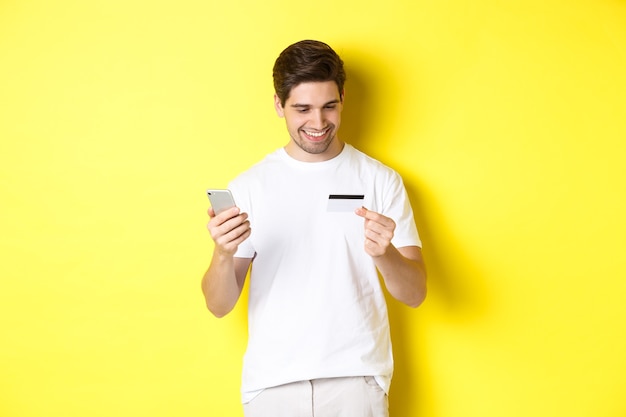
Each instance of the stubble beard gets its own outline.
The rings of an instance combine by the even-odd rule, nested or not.
[[[336,138],[335,128],[333,127],[330,132],[329,136],[322,142],[311,142],[306,139],[302,137],[299,129],[297,133],[297,138],[292,137],[293,140],[299,148],[308,153],[315,155],[325,153],[332,143]]]

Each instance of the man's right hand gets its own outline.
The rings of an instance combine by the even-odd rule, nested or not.
[[[202,280],[202,289],[205,297],[207,308],[217,317],[221,317],[229,313],[235,305],[241,293],[252,258],[234,258],[235,254],[239,245],[250,236],[251,232],[250,224],[247,213],[241,213],[239,208],[234,207],[223,211],[217,216],[212,208],[207,211],[210,218],[207,227],[215,244],[213,254],[209,268],[205,273]]]
[[[218,252],[223,255],[231,256],[235,254],[239,245],[250,236],[251,232],[250,224],[247,213],[241,213],[239,207],[233,207],[222,212],[217,216],[211,207],[207,212],[210,218],[207,227],[215,244],[214,251]]]

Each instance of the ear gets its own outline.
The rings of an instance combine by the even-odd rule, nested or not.
[[[340,100],[342,104],[343,104],[345,96],[345,89],[343,89],[340,95]]]
[[[274,105],[277,115],[282,118],[284,117],[284,109],[282,105],[279,97],[275,94],[274,97]]]

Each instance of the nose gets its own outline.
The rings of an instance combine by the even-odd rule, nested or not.
[[[321,130],[321,129],[325,128],[324,115],[322,111],[323,110],[317,109],[311,113],[311,119],[310,123],[312,128]]]

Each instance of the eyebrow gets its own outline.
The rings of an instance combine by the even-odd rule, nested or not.
[[[305,104],[295,103],[291,105],[290,106],[290,107],[295,108],[308,108],[313,107],[309,104]],[[334,99],[336,100],[332,100],[326,103],[321,107],[324,107],[332,104],[336,104],[340,103],[340,100],[339,99]]]

